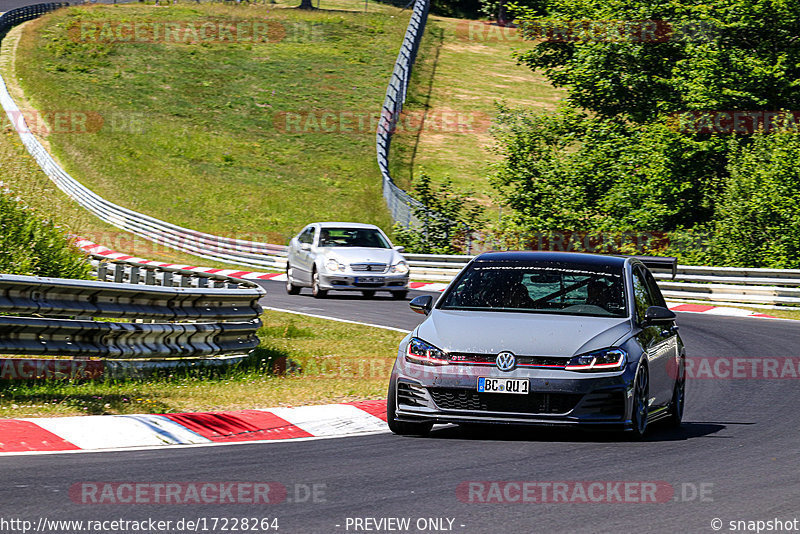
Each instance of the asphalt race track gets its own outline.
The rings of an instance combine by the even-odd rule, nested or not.
[[[322,440],[139,451],[0,457],[0,520],[16,518],[37,522],[40,518],[67,520],[171,520],[207,518],[223,518],[237,517],[278,518],[279,533],[388,532],[541,533],[564,532],[714,532],[711,520],[722,519],[722,532],[731,532],[729,521],[792,520],[800,514],[797,380],[695,379],[689,382],[684,426],[678,432],[653,427],[646,442],[621,441],[618,435],[541,429],[475,430],[441,427],[428,438],[399,437],[388,434]],[[76,504],[67,493],[73,484],[88,481],[123,482],[167,482],[238,481],[279,482],[287,488],[287,499],[279,504],[147,505],[117,504]],[[760,358],[794,356],[800,343],[800,323],[680,313],[679,324],[691,356]],[[671,487],[673,492],[648,503],[604,502],[496,503],[472,502],[456,489],[466,481],[603,482],[657,482],[659,488]],[[403,302],[343,295],[317,301],[306,294],[288,297],[279,282],[267,282],[266,305],[410,329],[420,319]],[[411,518],[409,529],[378,529],[374,523],[355,523],[355,518]],[[416,521],[444,517],[443,526],[418,530]],[[317,498],[307,496],[316,483]]]

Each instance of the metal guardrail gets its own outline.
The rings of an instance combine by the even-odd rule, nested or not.
[[[162,245],[201,257],[226,263],[261,268],[281,268],[285,267],[286,246],[231,238],[209,234],[186,228],[122,207],[104,199],[81,184],[60,167],[30,131],[24,117],[8,91],[4,80],[0,76],[0,104],[17,132],[26,148],[49,178],[65,193],[99,218],[121,229]],[[30,6],[9,11],[0,17],[0,28],[4,31],[19,23],[30,20],[55,9],[70,5],[67,3],[49,3]]]
[[[420,225],[412,208],[424,208],[424,206],[395,184],[389,172],[389,153],[392,136],[404,104],[413,67],[426,24],[430,4],[428,0],[416,0],[410,21],[389,82],[376,135],[377,160],[382,176],[382,186],[384,199],[394,221],[406,227]]]
[[[262,325],[259,318],[262,308],[257,301],[266,293],[259,287],[237,289],[164,287],[0,274],[0,329],[0,354],[94,357],[117,359],[186,358],[247,354],[258,345],[256,330]],[[133,322],[96,321],[92,318],[128,319]]]
[[[0,36],[14,26],[23,22],[37,18],[46,13],[62,7],[68,6],[69,2],[58,2],[56,3],[45,3],[22,7],[10,10],[4,13],[0,17]]]

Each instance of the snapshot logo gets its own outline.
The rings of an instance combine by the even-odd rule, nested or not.
[[[800,357],[686,357],[685,362],[685,376],[689,379],[744,379],[767,380],[794,379],[800,378]],[[675,361],[671,359],[668,371],[670,375],[674,377],[678,376],[679,369]]]
[[[108,21],[83,21],[73,24],[68,31],[71,40],[78,43],[158,43],[181,44],[218,43],[274,43],[284,40],[287,36],[287,29],[282,23],[272,20],[204,21],[190,20],[176,20],[172,21],[138,21],[130,22]]]
[[[296,134],[341,133],[348,134],[374,134],[380,127],[383,132],[397,134],[416,134],[421,132],[438,133],[480,133],[488,131],[492,120],[488,114],[476,111],[468,111],[448,109],[434,109],[425,111],[404,111],[395,116],[387,112],[375,112],[359,110],[328,110],[286,111],[276,112],[273,117],[273,126],[283,133]]]
[[[767,133],[779,130],[797,130],[800,119],[800,111],[743,111],[730,110],[726,111],[690,111],[673,113],[668,119],[667,125],[675,131],[682,133],[701,134],[752,134],[758,131]]]
[[[517,24],[498,24],[479,21],[462,21],[457,25],[456,35],[459,40],[477,42],[535,41],[569,43],[614,42],[627,43],[661,43],[671,41],[708,41],[716,34],[716,28],[706,21],[674,23],[662,20],[607,20],[585,19],[574,20],[568,19],[533,19],[521,21]]]
[[[466,481],[459,484],[456,489],[457,498],[462,502],[473,504],[569,504],[582,503],[629,504],[679,502],[712,502],[713,483],[681,483],[677,487],[665,481],[573,481]]]
[[[146,504],[165,505],[202,504],[246,504],[265,505],[285,503],[326,503],[326,484],[320,483],[307,484],[299,483],[289,486],[276,482],[229,481],[225,482],[214,481],[192,482],[87,482],[74,483],[69,489],[70,500],[78,504],[128,504],[139,505]]]

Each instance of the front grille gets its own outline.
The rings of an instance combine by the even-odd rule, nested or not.
[[[530,392],[526,395],[516,395],[492,393],[480,393],[476,391],[460,388],[427,388],[437,406],[443,410],[459,410],[516,413],[537,414],[561,414],[571,411],[581,398],[583,394]]]
[[[419,406],[427,406],[422,387],[403,382],[399,382],[397,386],[397,401],[398,405]]]
[[[546,367],[565,368],[568,358],[543,357],[537,356],[516,356],[517,367]],[[478,364],[482,363],[495,365],[497,354],[454,353],[449,353],[448,355],[451,362],[470,364]]]
[[[387,269],[387,264],[381,263],[354,263],[350,265],[351,270],[355,272],[364,272],[385,273]]]
[[[625,408],[625,400],[624,391],[620,390],[614,391],[599,391],[587,394],[580,406],[580,413],[588,415],[599,415],[613,417],[623,417]]]

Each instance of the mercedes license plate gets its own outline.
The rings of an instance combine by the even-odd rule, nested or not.
[[[529,382],[527,379],[510,379],[498,378],[478,377],[477,392],[496,393],[519,394],[528,394]]]
[[[355,283],[372,283],[376,284],[383,283],[384,281],[385,280],[381,277],[359,277],[355,278]]]

